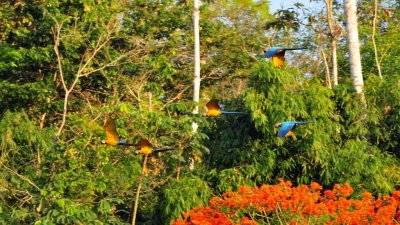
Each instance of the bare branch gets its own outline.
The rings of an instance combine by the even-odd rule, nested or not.
[[[188,90],[192,85],[191,83],[190,85],[188,85],[182,90],[174,97],[168,100],[167,103],[166,103],[159,109],[162,110],[169,104],[180,98],[181,98],[182,94]]]
[[[59,73],[63,88],[65,92],[63,108],[62,120],[57,132],[55,136],[60,136],[63,129],[65,125],[68,109],[68,103],[69,97],[71,93],[74,89],[78,82],[80,78],[84,76],[88,76],[93,73],[100,71],[112,66],[118,65],[117,63],[132,53],[133,51],[126,53],[121,55],[115,59],[97,68],[87,72],[85,72],[89,66],[102,49],[109,43],[117,27],[112,25],[113,21],[111,19],[106,26],[105,33],[100,34],[96,42],[94,49],[87,49],[85,53],[86,57],[83,57],[79,65],[78,71],[76,72],[72,83],[68,85],[64,77],[62,64],[62,57],[59,51],[60,42],[62,41],[61,31],[65,20],[60,23],[54,16],[49,13],[48,14],[55,23],[55,27],[52,28],[53,35],[54,39],[54,50],[56,54]],[[76,35],[78,25],[76,19],[73,28]]]
[[[130,51],[125,54],[121,55],[112,61],[98,68],[85,73],[80,74],[79,77],[87,76],[93,73],[106,69],[106,68],[118,65],[121,65],[117,63],[122,60],[124,58],[128,57],[132,52]]]
[[[327,61],[326,55],[323,49],[320,50],[320,51],[323,59],[326,72],[326,82],[328,87],[331,88],[332,88],[331,86],[330,73],[329,69],[329,65]]]
[[[19,174],[10,168],[1,163],[0,164],[1,165],[5,168],[10,172],[17,176],[23,180],[28,182],[31,186],[35,187],[38,191],[41,191],[41,189],[32,181],[28,178],[24,176]]]

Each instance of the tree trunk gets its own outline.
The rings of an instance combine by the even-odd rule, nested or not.
[[[383,78],[381,70],[381,67],[379,61],[377,48],[375,40],[376,29],[376,25],[378,16],[378,6],[379,0],[375,0],[374,7],[374,17],[373,22],[372,41],[374,49],[375,60],[378,72],[378,74],[381,79]]]
[[[324,50],[321,49],[320,51],[322,58],[323,59],[326,73],[326,84],[331,90],[332,86],[331,83],[330,74],[329,65],[326,58],[326,54],[325,54]]]
[[[200,10],[199,8],[200,4],[200,0],[194,0],[193,12],[194,44],[194,78],[193,101],[197,103],[193,111],[193,114],[198,114],[199,110],[199,105],[198,107],[199,102],[200,92],[200,81],[201,83],[200,74],[200,45],[199,28]],[[193,170],[195,161],[194,158],[190,157],[189,160],[189,170]],[[193,132],[197,132],[198,126],[197,122],[192,122],[192,126]]]
[[[357,93],[361,95],[362,102],[365,108],[366,104],[364,93],[363,94],[364,85],[362,73],[359,38],[358,35],[357,11],[357,4],[356,0],[344,0],[344,9],[346,16],[346,22],[347,38],[349,47],[350,67],[351,76],[353,81],[353,85]]]
[[[200,75],[200,50],[199,29],[199,25],[200,9],[199,11],[200,0],[194,0],[193,12],[193,16],[194,38],[194,84],[193,97],[193,101],[197,103],[197,104],[193,111],[193,114],[198,114],[199,108],[198,106],[200,93],[200,80],[201,82]],[[193,131],[196,132],[198,127],[198,124],[194,122],[193,124],[192,122]]]
[[[332,50],[331,54],[332,60],[332,74],[333,86],[334,86],[338,85],[338,75],[337,54],[337,41],[340,36],[340,32],[339,34],[336,32],[335,21],[333,17],[333,0],[325,0],[326,7],[327,13],[327,19],[329,27],[331,39],[331,46]]]
[[[332,51],[332,74],[333,86],[337,86],[338,84],[338,70],[337,53],[337,40],[335,39],[333,39],[331,43]]]

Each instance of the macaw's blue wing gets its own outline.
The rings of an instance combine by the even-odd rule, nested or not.
[[[285,122],[281,123],[281,126],[279,130],[278,136],[281,137],[285,137],[287,134],[296,124],[295,122]]]
[[[266,58],[269,58],[277,54],[283,53],[283,57],[285,52],[285,51],[290,50],[298,50],[307,49],[302,47],[296,48],[279,47],[272,47],[270,48],[265,48],[264,50],[264,54]]]
[[[290,50],[297,50],[306,49],[304,48],[294,48],[276,47],[273,47],[269,48],[265,48],[264,50],[264,54],[266,58],[272,58],[273,65],[278,68],[281,68],[283,65],[285,61],[285,51]]]
[[[278,136],[281,137],[285,137],[291,129],[293,129],[294,126],[298,124],[307,124],[308,122],[289,121],[285,121],[285,122],[280,123],[280,129],[278,133]]]
[[[269,58],[273,56],[278,53],[282,53],[282,51],[284,56],[284,54],[285,48],[281,47],[273,47],[269,48],[265,48],[264,50],[264,54],[266,58]]]

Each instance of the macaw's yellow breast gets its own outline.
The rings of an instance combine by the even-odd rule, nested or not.
[[[212,99],[206,104],[206,108],[207,112],[206,111],[206,116],[213,117],[220,116],[221,114],[221,109],[218,103],[220,101],[217,99]]]
[[[107,140],[104,142],[108,145],[114,146],[118,145],[118,140],[109,140],[111,139]]]
[[[221,115],[221,111],[218,109],[210,109],[212,110],[208,110],[206,114],[208,116],[212,117],[216,117]]]
[[[139,142],[140,148],[141,146],[140,154],[147,155],[152,153],[152,150],[153,148],[151,144],[148,140],[142,139],[144,140],[140,140]]]
[[[272,60],[274,67],[278,68],[282,68],[283,65],[285,60],[284,56],[272,56]]]
[[[285,136],[287,137],[291,136],[289,137],[295,138],[295,136],[294,132],[290,130]]]

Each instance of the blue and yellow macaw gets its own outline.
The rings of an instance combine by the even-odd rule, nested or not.
[[[289,121],[288,121],[286,121],[281,123],[277,123],[276,122],[275,127],[280,127],[278,134],[279,135],[277,136],[282,138],[288,136],[293,136],[294,134],[292,130],[297,124],[307,124],[308,122]]]
[[[250,113],[244,112],[232,112],[222,111],[221,107],[218,102],[220,101],[217,99],[212,99],[206,104],[205,109],[206,107],[206,111],[204,114],[205,116],[210,117],[217,117],[222,115],[223,114],[236,114],[243,115],[247,115]]]
[[[296,50],[307,49],[305,48],[290,48],[278,47],[274,47],[268,48],[268,47],[264,49],[264,54],[266,58],[272,58],[273,65],[277,68],[281,68],[283,66],[285,59],[285,51],[290,50]]]
[[[173,148],[153,148],[152,144],[146,139],[143,139],[139,141],[140,150],[136,151],[135,154],[149,155],[149,154],[163,151],[174,150]]]
[[[121,140],[118,134],[114,119],[107,119],[105,124],[104,126],[106,133],[106,140],[102,140],[101,143],[113,146],[121,145],[136,146],[135,144],[127,143],[123,140]]]

